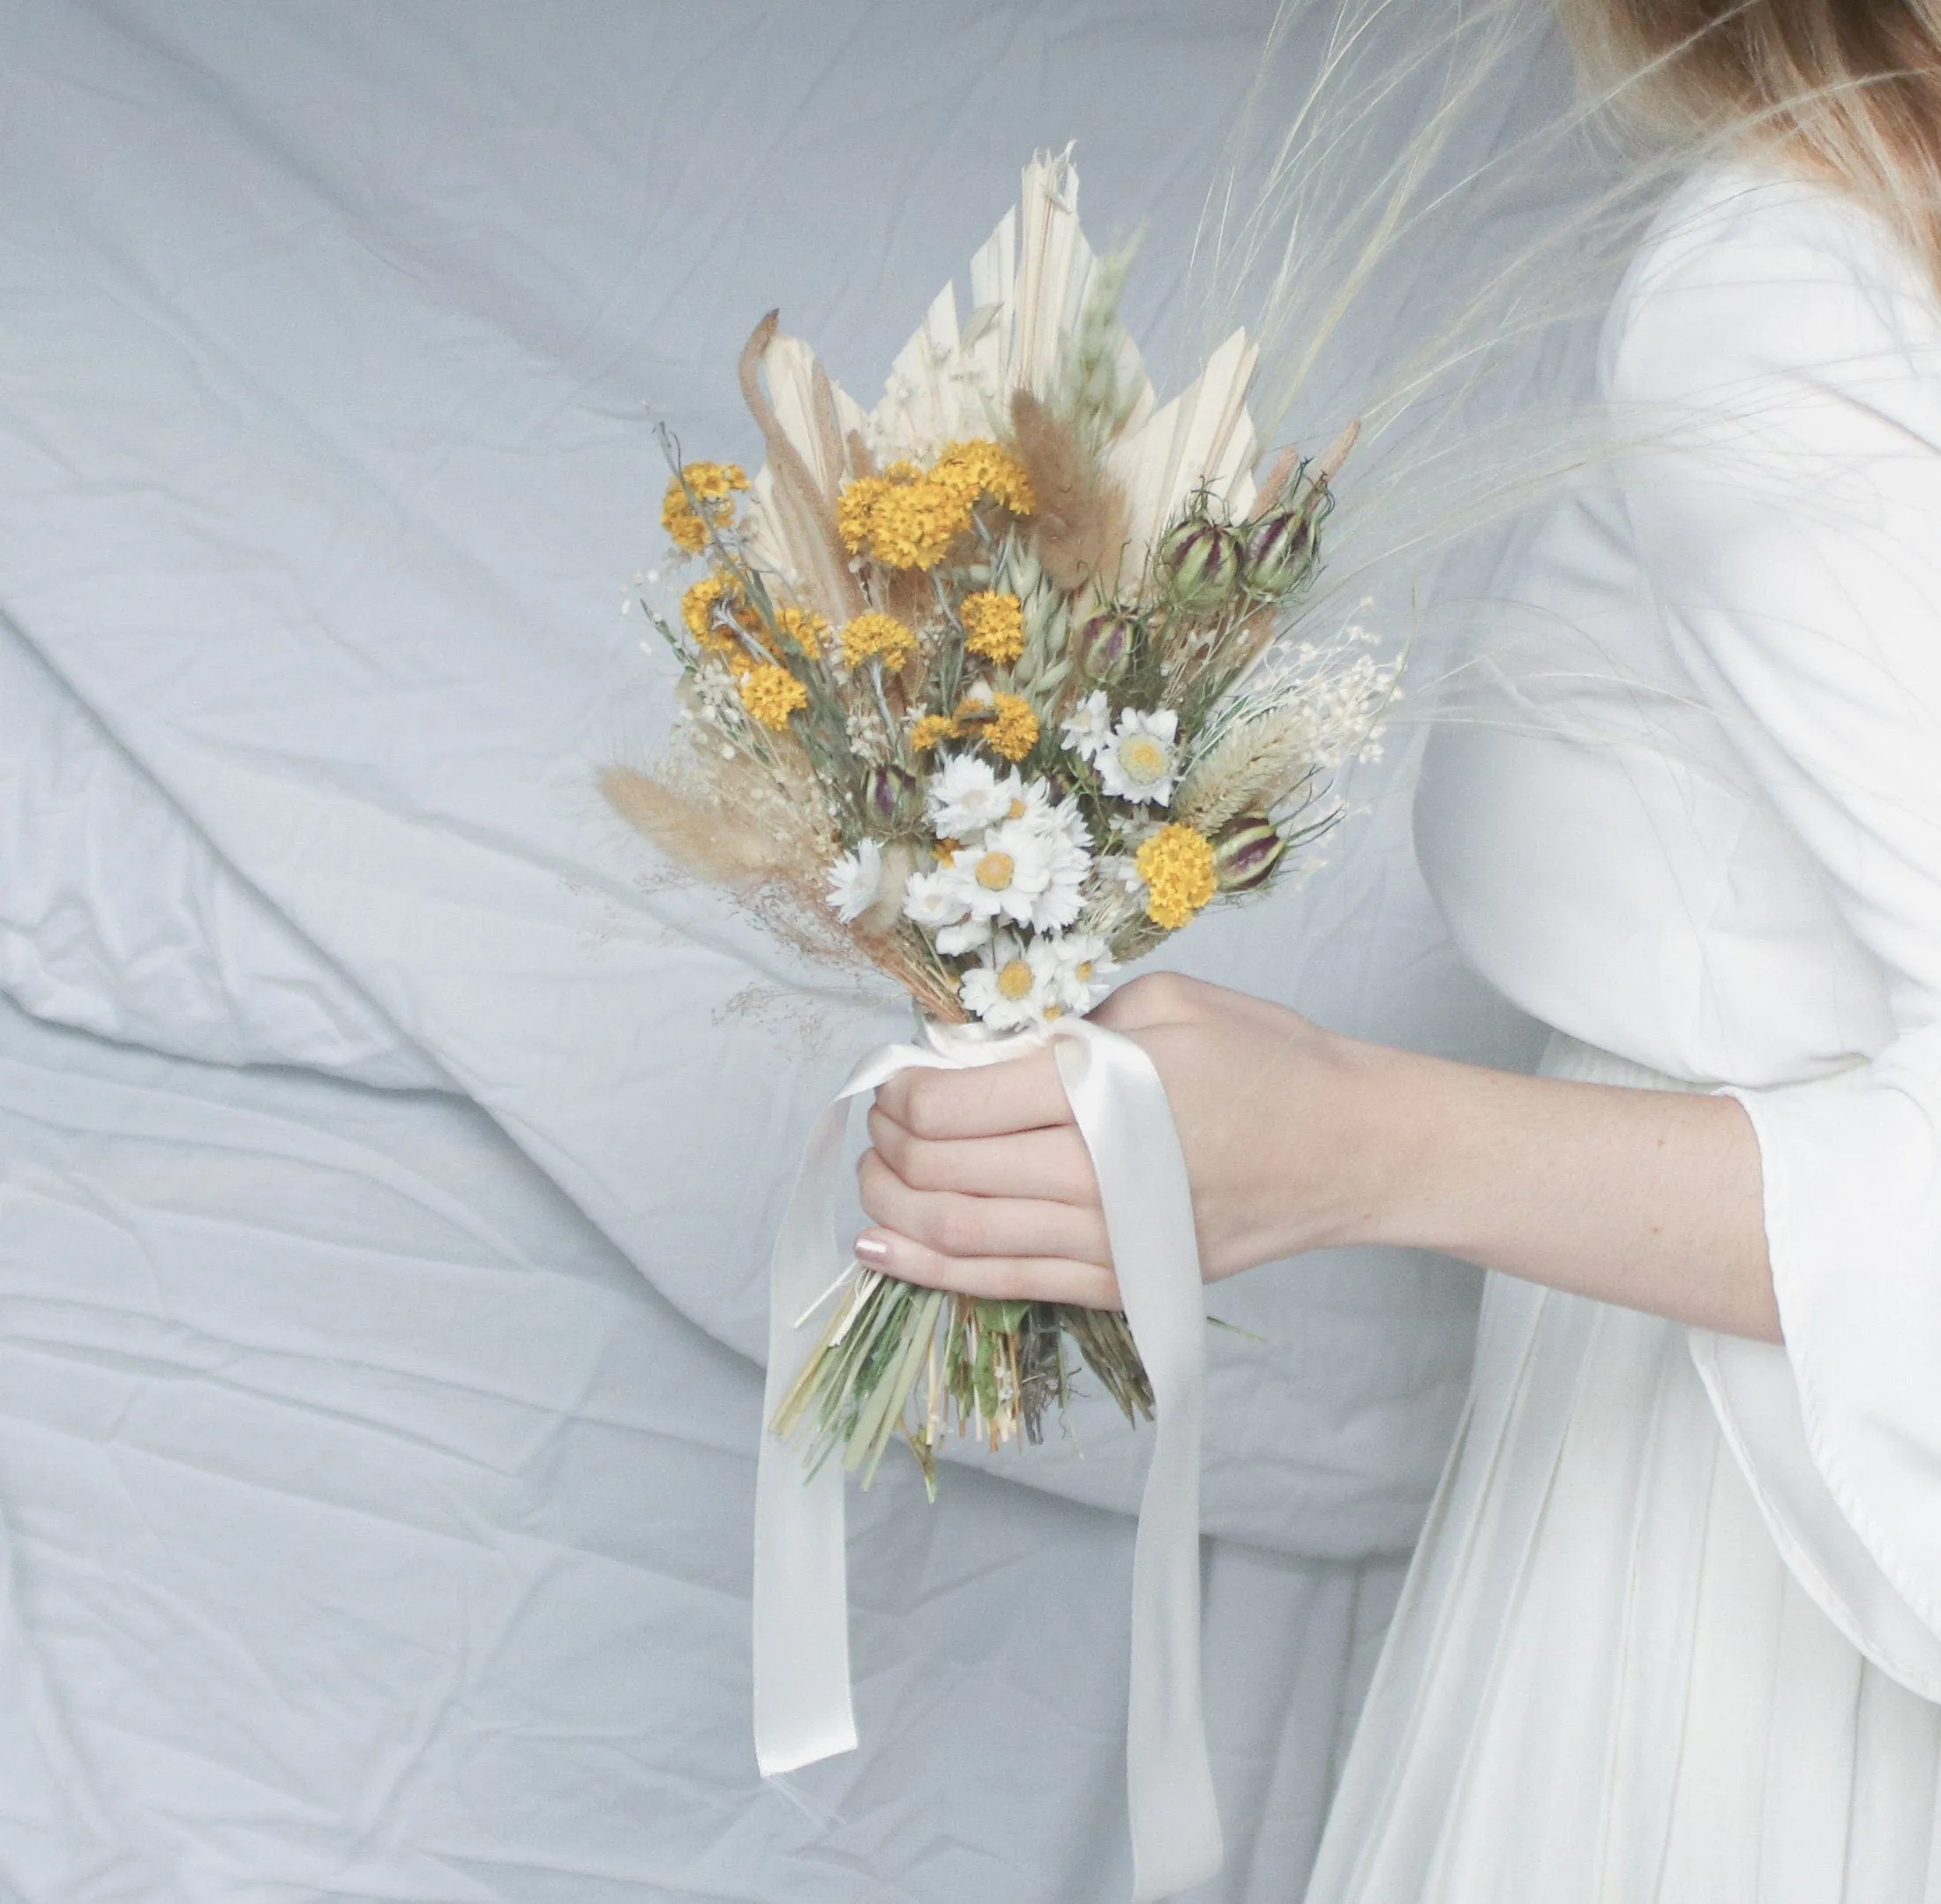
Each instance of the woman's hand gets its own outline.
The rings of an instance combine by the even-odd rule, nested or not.
[[[1048,1049],[1002,1064],[961,1071],[911,1070],[880,1088],[868,1123],[873,1146],[858,1166],[863,1207],[878,1226],[857,1240],[858,1257],[903,1279],[985,1296],[1117,1307],[1118,1296],[1094,1173]],[[1147,974],[1121,987],[1095,1014],[1097,1022],[1137,1041],[1151,1057],[1165,1086],[1189,1171],[1203,1272],[1210,1281],[1302,1249],[1353,1240],[1375,1186],[1366,1181],[1371,1152],[1356,1143],[1351,1105],[1372,1048],[1332,1036],[1282,1007],[1173,974]]]
[[[1285,1008],[1185,978],[1154,973],[1121,987],[1094,1016],[1145,1047],[1165,1083],[1188,1168],[1203,1273],[1210,1281],[1263,1262],[1333,1244],[1382,1242],[1437,1250],[1549,1286],[1717,1330],[1777,1342],[1780,1331],[1765,1244],[1757,1143],[1743,1107],[1728,1097],[1622,1089],[1489,1071],[1329,1034]],[[905,1280],[986,1296],[1117,1307],[1118,1296],[1095,1180],[1049,1050],[983,1069],[903,1072],[879,1090],[860,1173],[863,1205],[876,1226],[857,1240],[858,1257]]]

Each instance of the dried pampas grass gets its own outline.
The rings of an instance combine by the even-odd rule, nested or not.
[[[777,843],[745,811],[731,811],[710,792],[682,791],[633,768],[611,765],[599,774],[599,789],[615,811],[686,874],[739,889],[760,883],[776,871]]]
[[[1037,506],[1034,516],[1035,551],[1058,588],[1072,594],[1098,575],[1116,573],[1127,536],[1125,498],[1121,487],[1105,475],[1096,458],[1084,449],[1071,424],[1053,416],[1030,391],[1020,388],[1012,394],[1011,418],[1015,449],[1030,477]]]

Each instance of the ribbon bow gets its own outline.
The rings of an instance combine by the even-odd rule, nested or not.
[[[1200,1665],[1200,1449],[1204,1394],[1204,1308],[1189,1185],[1164,1086],[1149,1056],[1135,1041],[1077,1018],[1001,1038],[978,1027],[926,1025],[924,1045],[888,1045],[863,1060],[815,1122],[774,1250],[764,1422],[774,1420],[815,1342],[806,1314],[836,1279],[835,1201],[850,1101],[908,1068],[958,1068],[999,1062],[1050,1044],[1075,1121],[1092,1159],[1125,1314],[1154,1391],[1156,1432],[1134,1548],[1127,1755],[1135,1904],[1154,1904],[1215,1875],[1224,1857],[1205,1741]],[[843,1469],[831,1462],[813,1477],[773,1432],[764,1432],[758,1462],[753,1590],[754,1735],[761,1774],[771,1777],[857,1747],[849,1662]]]

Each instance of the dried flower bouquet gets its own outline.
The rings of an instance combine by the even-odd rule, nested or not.
[[[1338,815],[1331,771],[1373,745],[1397,678],[1358,629],[1296,639],[1350,431],[1312,461],[1285,452],[1255,486],[1256,443],[1244,401],[1255,353],[1236,332],[1187,390],[1162,409],[1118,311],[1129,253],[1095,257],[1079,230],[1070,160],[1039,156],[1024,171],[1023,199],[971,263],[972,315],[962,325],[948,287],[896,362],[883,401],[866,414],[769,316],[742,353],[740,383],[768,454],[753,482],[736,464],[676,461],[662,517],[677,552],[704,566],[660,627],[682,671],[677,743],[657,771],[610,770],[604,790],[618,809],[689,873],[734,889],[765,923],[813,956],[872,966],[895,978],[929,1018],[1015,1032],[1094,1006],[1117,969],[1150,951],[1213,902],[1262,891]],[[1151,1392],[1123,1316],[1050,1305],[981,1301],[918,1289],[854,1264],[830,1296],[828,1326],[772,1426],[819,1465],[836,1454],[867,1479],[900,1430],[934,1486],[934,1450],[947,1431],[1033,1442],[1071,1391],[1069,1343],[1129,1418],[1151,1412]]]

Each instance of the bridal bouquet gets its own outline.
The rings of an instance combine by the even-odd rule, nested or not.
[[[1338,815],[1330,772],[1373,745],[1397,677],[1354,626],[1319,633],[1299,626],[1351,431],[1312,461],[1284,452],[1256,486],[1255,435],[1244,402],[1255,353],[1236,332],[1184,392],[1162,408],[1118,312],[1130,253],[1096,257],[1079,231],[1069,158],[1039,158],[1025,169],[1022,203],[972,260],[968,320],[947,287],[895,364],[883,400],[865,413],[770,314],[741,355],[740,387],[767,444],[767,465],[752,479],[735,463],[674,461],[661,520],[678,553],[700,570],[659,626],[682,671],[675,745],[656,772],[610,771],[604,787],[615,806],[687,871],[734,890],[764,923],[814,956],[874,967],[900,983],[927,1022],[1028,1033],[1096,1005],[1117,970],[1158,947],[1212,903],[1260,893]],[[1036,1441],[1075,1372],[1068,1342],[1129,1418],[1151,1413],[1152,1393],[1124,1316],[1043,1304],[983,1301],[918,1289],[854,1264],[827,1294],[828,1324],[770,1425],[819,1466],[834,1455],[867,1479],[899,1431],[934,1485],[933,1451],[947,1431]]]

